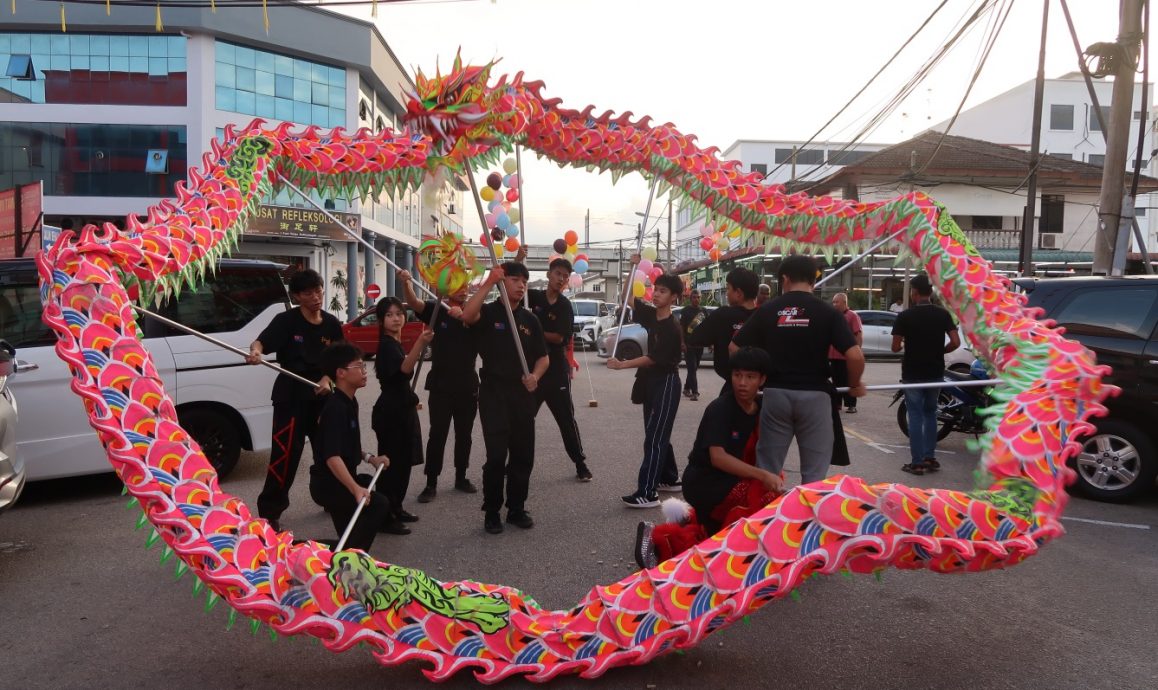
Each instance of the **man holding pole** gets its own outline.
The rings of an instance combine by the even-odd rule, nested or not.
[[[545,341],[538,320],[520,304],[525,295],[529,273],[524,265],[514,262],[508,262],[495,267],[463,308],[462,319],[474,336],[483,364],[480,374],[479,405],[486,455],[483,471],[483,491],[484,529],[491,534],[501,533],[504,527],[499,514],[505,500],[508,509],[507,522],[524,529],[533,527],[533,521],[525,507],[534,460],[536,403],[534,393],[549,364]],[[501,281],[505,289],[498,300],[486,303],[487,294]],[[514,337],[520,344],[526,360],[521,361]],[[511,333],[511,314],[518,332]]]
[[[434,332],[430,369],[424,386],[428,392],[429,424],[425,471],[427,484],[416,500],[421,503],[428,503],[436,497],[438,479],[442,470],[445,445],[453,421],[455,440],[454,446],[455,490],[470,494],[477,493],[477,489],[466,476],[472,444],[472,431],[478,407],[479,381],[475,368],[477,356],[475,343],[468,328],[462,322],[462,309],[468,294],[466,285],[448,298],[449,307],[444,309],[434,300],[422,301],[415,293],[409,271],[400,271],[398,275],[406,302]]]
[[[321,353],[328,345],[343,340],[340,320],[322,309],[324,297],[323,281],[316,271],[308,269],[295,272],[289,281],[289,293],[298,307],[277,315],[252,344],[246,360],[249,364],[259,364],[264,354],[277,352],[277,362],[289,372],[319,382],[314,390],[283,372],[276,378],[271,395],[273,406],[273,441],[265,484],[258,500],[258,514],[280,532],[280,517],[289,505],[289,493],[297,472],[306,437],[315,445],[317,422],[324,397],[331,391],[331,378],[323,375],[320,366]]]

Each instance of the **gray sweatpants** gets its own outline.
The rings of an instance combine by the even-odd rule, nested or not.
[[[831,461],[834,441],[834,431],[832,419],[832,399],[826,391],[804,391],[765,387],[760,420],[760,434],[756,448],[757,465],[777,475],[782,471],[791,441],[794,435],[798,443],[801,465],[802,485],[824,479]]]

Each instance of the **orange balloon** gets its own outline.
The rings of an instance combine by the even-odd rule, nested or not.
[[[569,230],[565,232],[563,239],[569,247],[577,245],[578,239],[578,234],[573,230]]]
[[[713,261],[718,261],[720,256],[720,252],[717,248],[712,248],[709,253],[709,258]]]
[[[518,239],[514,237],[508,237],[504,244],[506,251],[514,252],[518,250],[520,245]]]

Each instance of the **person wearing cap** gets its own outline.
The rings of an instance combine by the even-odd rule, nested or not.
[[[893,327],[891,348],[894,353],[902,352],[902,383],[938,382],[943,380],[945,367],[944,355],[957,349],[960,344],[957,328],[947,310],[932,304],[932,285],[929,277],[921,273],[910,280],[910,307],[898,315]],[[911,462],[902,466],[902,471],[917,475],[939,470],[941,465],[935,458],[937,438],[937,402],[941,388],[910,389],[904,391],[908,422]]]

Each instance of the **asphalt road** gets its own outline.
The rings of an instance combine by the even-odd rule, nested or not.
[[[1122,507],[1074,499],[1067,510],[1067,534],[1025,563],[1007,571],[962,575],[888,571],[880,583],[872,577],[815,579],[801,588],[802,599],[778,602],[683,654],[669,655],[643,667],[614,670],[594,682],[563,677],[555,687],[711,688],[728,686],[861,688],[1158,688],[1158,616],[1153,592],[1158,581],[1158,498],[1139,503]],[[128,509],[113,475],[32,484],[18,507],[0,517],[0,688],[283,688],[327,685],[425,687],[417,663],[385,669],[362,649],[336,655],[305,639],[253,637],[243,622],[227,632],[225,605],[206,612],[203,598],[194,598],[189,576],[175,582],[172,563],[161,566],[158,549],[145,549],[145,532],[132,529],[140,511]],[[537,462],[528,506],[537,521],[534,530],[485,535],[479,497],[454,493],[446,475],[437,501],[407,506],[422,517],[411,536],[379,535],[372,551],[378,558],[426,570],[439,579],[472,579],[518,586],[548,607],[569,607],[595,585],[614,582],[635,569],[631,553],[636,521],[659,518],[658,510],[627,510],[617,498],[633,489],[642,436],[641,409],[628,403],[631,373],[607,371],[592,353],[591,386],[584,369],[576,379],[573,397],[595,481],[577,484],[548,411],[537,419]],[[845,417],[854,473],[871,481],[969,489],[976,460],[958,434],[942,443],[940,474],[914,478],[899,471],[907,452],[886,392],[863,399],[860,413]],[[308,498],[303,467],[283,524],[304,537],[331,537],[330,521]],[[263,477],[266,457],[250,453],[223,486],[253,505]],[[707,396],[696,402],[682,401],[673,441],[682,466]],[[897,363],[872,362],[867,382],[884,383],[898,379]],[[483,448],[476,423],[471,475],[478,482]],[[701,390],[717,391],[720,381],[709,369],[701,372]],[[366,417],[377,391],[373,382],[360,396]],[[449,683],[452,687],[474,685],[472,677],[462,673]],[[410,496],[423,487],[416,475]]]

